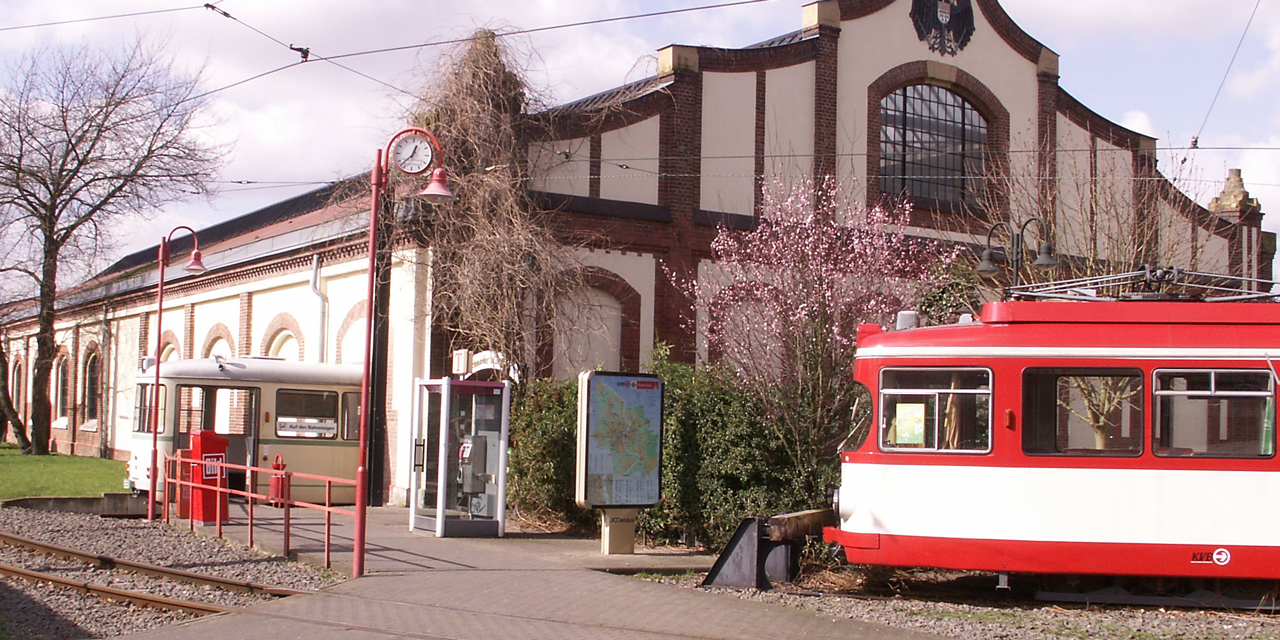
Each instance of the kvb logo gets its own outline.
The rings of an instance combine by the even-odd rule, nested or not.
[[[1214,564],[1220,566],[1224,566],[1231,562],[1231,553],[1226,548],[1219,548],[1211,552],[1192,552],[1191,564]]]

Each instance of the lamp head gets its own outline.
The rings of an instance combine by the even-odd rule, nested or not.
[[[207,271],[207,269],[204,264],[203,266],[201,253],[199,249],[196,249],[192,252],[190,261],[184,270],[194,275],[198,275]]]
[[[989,248],[983,250],[979,265],[975,268],[975,272],[985,277],[996,274],[999,270],[995,263],[993,251]]]
[[[1032,266],[1043,269],[1049,269],[1057,266],[1058,262],[1054,256],[1054,248],[1050,242],[1045,241],[1040,244],[1037,257]]]
[[[441,204],[449,202],[456,198],[447,185],[447,171],[442,167],[438,167],[432,172],[432,176],[426,188],[418,195],[431,204]]]

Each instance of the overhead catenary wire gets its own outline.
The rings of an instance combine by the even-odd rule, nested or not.
[[[771,2],[777,0],[738,0],[732,2],[628,15],[594,19],[568,23],[493,33],[492,37],[507,37],[552,31],[562,29],[611,23],[615,22],[673,15],[708,10]],[[328,59],[338,59],[420,49],[430,47],[460,44],[491,36],[470,36],[446,40],[430,41],[414,44],[352,52],[328,57]]]
[[[300,47],[290,43],[289,44],[253,26],[224,10],[211,5],[204,5],[209,9],[217,14],[230,20],[293,52],[300,54],[302,63],[308,62],[313,59],[325,61],[339,68],[416,99],[418,95],[370,75],[340,63],[330,58],[315,55],[310,47]]]
[[[1192,140],[1192,148],[1198,148],[1199,139],[1203,132],[1228,77],[1231,69],[1236,59],[1254,18],[1262,0],[1257,0],[1229,62],[1200,127]]]
[[[219,0],[216,2],[170,8],[126,13],[92,17],[71,19],[59,21],[0,27],[0,32],[12,31],[46,27],[59,26],[132,17],[136,17],[185,11],[197,9],[210,8],[224,0]]]

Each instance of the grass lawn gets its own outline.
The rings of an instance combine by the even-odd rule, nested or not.
[[[125,474],[125,463],[120,461],[62,455],[34,456],[22,456],[17,447],[6,443],[0,443],[0,500],[24,497],[62,497],[83,496],[96,497],[105,492],[120,492]]]

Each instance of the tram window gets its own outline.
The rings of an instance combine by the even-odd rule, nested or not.
[[[179,385],[178,421],[180,433],[198,430],[211,430],[220,435],[244,435],[252,431],[256,423],[258,389],[206,386]]]
[[[153,385],[147,384],[141,384],[137,386],[133,431],[139,433],[150,433],[152,416],[151,408],[153,403],[152,392]],[[160,394],[159,402],[161,407],[159,418],[160,432],[165,432],[167,393],[167,387],[159,386]]]
[[[1216,371],[1156,370],[1155,375],[1156,418],[1153,430],[1153,449],[1157,456],[1178,457],[1261,458],[1275,455],[1275,396],[1270,371]]]
[[[205,418],[205,403],[206,389],[202,387],[195,387],[187,385],[178,385],[178,433],[187,433],[204,428]]]
[[[1045,455],[1136,456],[1142,453],[1144,422],[1142,411],[1143,398],[1142,373],[1136,369],[1029,368],[1024,371],[1023,386],[1023,418],[1022,439],[1024,453]]]
[[[290,390],[281,388],[276,394],[276,435],[280,437],[295,438],[314,438],[335,439],[338,434],[338,393],[330,391]]]
[[[361,398],[361,393],[347,392],[342,394],[342,439],[350,441],[358,441],[359,437],[359,421]]]
[[[888,450],[913,451],[954,451],[985,452],[990,450],[990,371],[981,369],[887,369],[882,372],[881,387],[881,448]]]

